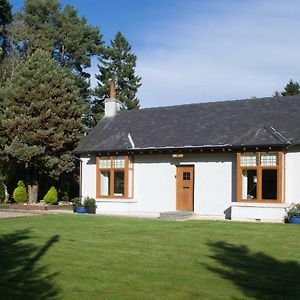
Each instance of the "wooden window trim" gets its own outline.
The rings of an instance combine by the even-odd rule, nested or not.
[[[131,168],[129,168],[129,156],[125,155],[117,155],[113,156],[109,156],[110,158],[111,164],[111,168],[100,168],[99,165],[100,160],[101,156],[97,156],[96,159],[96,198],[103,199],[133,199],[134,189],[134,161],[132,156],[131,159]],[[114,195],[114,175],[115,171],[124,171],[124,195],[122,196],[118,196]],[[100,175],[101,171],[106,171],[110,172],[110,195],[101,195],[101,177]],[[117,157],[117,156],[121,156],[125,158],[125,168],[114,168],[113,163],[113,159]],[[129,196],[129,169],[133,170],[132,171],[132,187],[131,196]],[[106,157],[108,156],[103,156]]]
[[[237,153],[237,202],[254,203],[283,203],[282,187],[283,183],[282,179],[283,163],[284,155],[282,151],[274,152],[276,151],[270,151],[268,152],[256,152],[257,158],[257,166],[241,166],[241,152]],[[277,170],[277,199],[275,200],[262,199],[262,170]],[[242,199],[242,174],[243,170],[257,170],[257,199]],[[260,157],[262,153],[276,153],[278,156],[278,162],[277,166],[261,166]],[[245,153],[247,152],[242,152]]]

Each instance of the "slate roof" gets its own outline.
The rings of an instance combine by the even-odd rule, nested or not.
[[[277,146],[300,145],[300,96],[286,96],[288,97],[265,98],[203,103],[172,106],[125,111],[121,111],[114,117],[104,117],[84,139],[75,150],[75,154],[83,153],[110,152],[148,149],[199,148],[224,148],[264,146]]]

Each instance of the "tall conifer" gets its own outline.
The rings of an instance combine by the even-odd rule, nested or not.
[[[136,96],[138,89],[141,85],[141,78],[135,74],[136,62],[136,56],[132,53],[130,45],[124,36],[119,31],[109,45],[105,50],[103,55],[99,59],[100,63],[98,66],[99,70],[99,74],[95,75],[98,81],[98,85],[95,91],[96,96],[93,109],[94,111],[96,120],[99,120],[103,111],[103,101],[109,97],[109,91],[110,81],[112,78],[115,82],[116,98],[123,103],[126,109],[130,109],[139,108],[140,103]]]
[[[38,178],[40,174],[44,173],[57,178],[61,173],[73,171],[74,163],[71,153],[84,131],[81,119],[84,107],[79,91],[74,79],[74,75],[57,63],[47,51],[37,50],[19,69],[9,83],[0,92],[0,101],[5,102],[6,109],[1,124],[7,139],[4,150],[7,155],[16,160],[26,168],[28,177],[29,200],[37,201]]]

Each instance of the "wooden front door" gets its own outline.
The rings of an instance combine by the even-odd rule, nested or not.
[[[193,211],[194,209],[194,167],[192,166],[177,166],[176,179],[177,194],[176,198],[176,210],[181,211]]]

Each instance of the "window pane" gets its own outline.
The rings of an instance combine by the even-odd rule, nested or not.
[[[278,157],[276,153],[262,153],[261,156],[261,166],[277,166],[278,162],[277,157]]]
[[[242,153],[241,156],[241,166],[257,166],[257,157],[256,153]]]
[[[114,196],[124,196],[124,171],[115,171],[114,174]]]
[[[111,158],[109,157],[101,157],[99,161],[99,168],[111,168]]]
[[[110,171],[101,171],[100,174],[100,184],[101,182],[100,191],[100,195],[105,196],[111,195],[110,194]]]
[[[243,170],[242,177],[242,199],[246,200],[246,199],[250,200],[253,199],[257,199],[257,171],[255,170]]]
[[[116,156],[113,160],[114,168],[125,168],[125,157],[121,156]]]
[[[131,197],[133,196],[133,171],[134,170],[130,169],[128,171],[128,196]]]
[[[262,198],[266,200],[276,200],[277,198],[277,170],[262,170]]]
[[[190,172],[183,172],[183,180],[190,180]]]

